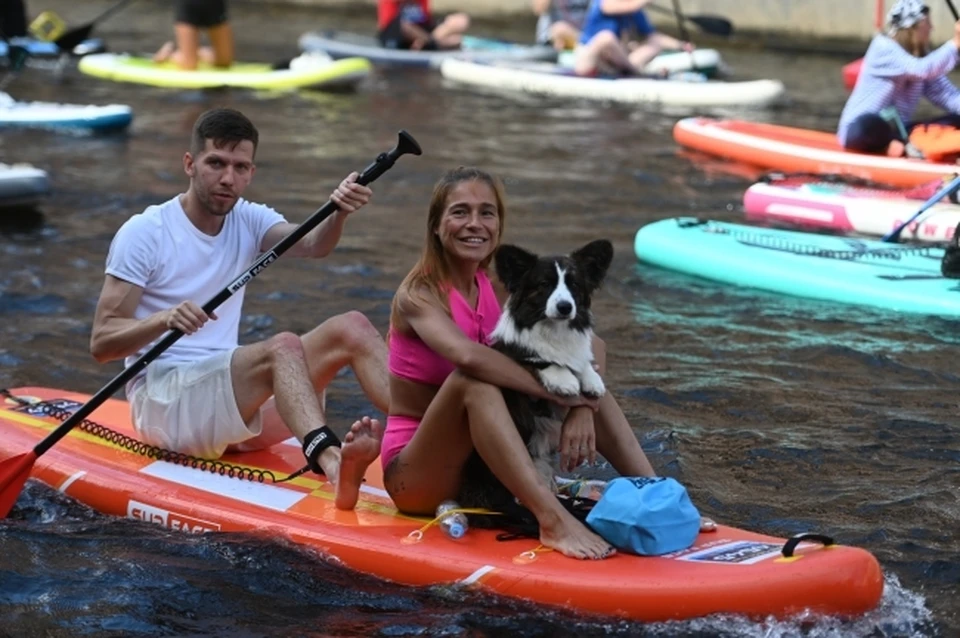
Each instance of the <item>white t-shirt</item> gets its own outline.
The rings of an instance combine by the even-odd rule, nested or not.
[[[286,219],[273,208],[239,199],[226,218],[221,232],[214,237],[203,233],[188,219],[178,196],[162,204],[149,207],[123,224],[112,241],[106,263],[105,273],[143,288],[143,294],[133,317],[139,320],[188,300],[202,306],[245,271],[261,252],[260,247],[267,230]],[[210,321],[194,334],[183,336],[159,356],[157,360],[178,361],[194,361],[237,346],[244,288],[240,289],[214,311],[219,319]],[[125,358],[127,367],[154,344],[150,344],[136,354]],[[141,373],[128,384],[128,390],[145,373]]]

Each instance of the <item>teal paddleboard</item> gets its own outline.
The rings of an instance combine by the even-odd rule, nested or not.
[[[851,304],[872,306],[900,311],[945,316],[960,316],[960,280],[943,278],[940,271],[943,248],[935,246],[912,246],[851,237],[831,236],[762,228],[689,218],[669,218],[641,227],[635,237],[634,250],[639,261],[671,270],[720,282],[795,296]]]

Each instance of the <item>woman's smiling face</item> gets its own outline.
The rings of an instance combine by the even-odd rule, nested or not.
[[[496,193],[488,184],[477,180],[469,180],[457,184],[449,193],[443,213],[436,231],[448,260],[480,263],[492,254],[499,242],[500,226],[500,213],[498,209]]]

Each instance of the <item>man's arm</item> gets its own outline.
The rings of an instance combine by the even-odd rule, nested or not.
[[[351,214],[368,203],[373,192],[367,187],[356,183],[358,175],[355,171],[344,179],[330,197],[338,206],[338,211],[326,219],[290,249],[286,254],[290,256],[318,258],[325,257],[333,251],[340,239],[346,219]],[[260,248],[264,251],[268,250],[296,229],[297,225],[289,223],[279,223],[270,228],[264,235]]]
[[[170,329],[178,329],[187,334],[193,334],[209,319],[216,319],[215,312],[208,316],[202,309],[192,302],[184,302],[173,308],[155,313],[141,320],[133,318],[143,293],[142,288],[111,275],[106,275],[95,313],[90,342],[90,352],[98,362],[103,363],[123,358],[135,353],[160,337]]]

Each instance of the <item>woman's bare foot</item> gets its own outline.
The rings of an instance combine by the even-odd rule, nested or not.
[[[175,43],[171,41],[166,41],[161,47],[153,56],[153,61],[156,63],[160,63],[167,62],[173,54],[175,50]]]
[[[545,525],[541,523],[540,528],[540,543],[573,558],[598,560],[613,555],[616,551],[612,546],[576,519],[567,510],[562,510],[555,524]]]
[[[354,508],[359,496],[359,492],[367,467],[379,456],[383,434],[382,428],[378,420],[365,417],[355,422],[345,436],[340,453],[340,464],[336,484],[335,504],[338,509],[349,510]]]

